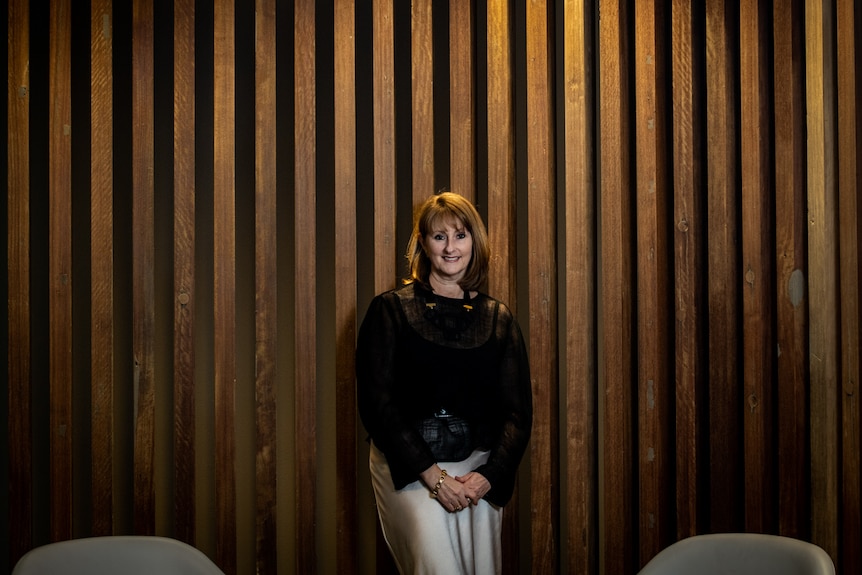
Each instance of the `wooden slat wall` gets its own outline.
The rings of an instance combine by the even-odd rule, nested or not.
[[[706,130],[709,135],[707,146],[707,227],[708,331],[709,365],[708,414],[709,492],[706,497],[709,514],[707,529],[718,532],[742,530],[742,512],[740,507],[727,505],[726,501],[740,501],[743,492],[741,452],[739,447],[742,443],[742,391],[738,383],[741,378],[740,354],[741,326],[739,315],[741,304],[741,283],[738,279],[740,262],[737,246],[740,225],[737,217],[739,202],[738,191],[739,167],[737,147],[739,124],[736,93],[739,82],[735,70],[734,47],[738,33],[732,1],[710,0],[706,4]]]
[[[637,412],[639,499],[640,562],[645,562],[672,541],[674,514],[670,489],[673,453],[670,437],[669,417],[674,394],[670,351],[673,347],[669,326],[673,316],[671,264],[669,222],[672,199],[668,161],[669,145],[668,120],[670,111],[666,79],[668,72],[666,16],[670,7],[660,0],[654,3],[635,3],[635,74],[636,210],[637,324]]]
[[[674,160],[673,169],[673,209],[672,216],[675,294],[674,310],[676,317],[675,358],[675,393],[675,416],[676,425],[675,450],[676,478],[676,537],[681,538],[696,534],[700,525],[699,502],[705,496],[698,490],[703,464],[708,458],[700,453],[706,444],[703,411],[707,386],[705,375],[707,353],[704,339],[706,324],[705,278],[701,271],[706,268],[705,253],[706,225],[704,193],[705,171],[702,159],[703,144],[699,137],[704,129],[702,103],[706,88],[699,80],[704,70],[703,49],[696,40],[704,34],[692,4],[678,2],[671,5],[671,60],[673,81],[672,98]]]
[[[860,346],[862,342],[862,270],[860,266],[862,254],[862,204],[859,192],[862,181],[862,140],[862,112],[858,108],[862,87],[862,71],[859,64],[862,59],[862,43],[858,40],[862,17],[854,1],[843,0],[837,3],[836,13],[837,55],[837,89],[838,217],[840,261],[840,345],[841,367],[839,387],[841,423],[842,461],[840,492],[843,508],[852,511],[844,514],[838,530],[841,534],[841,552],[840,561],[844,573],[862,572],[862,523],[859,519],[862,502],[862,472],[859,455],[862,450],[862,420],[860,394],[862,367],[860,363]]]
[[[155,344],[154,340],[156,304],[155,293],[155,188],[154,173],[155,157],[154,106],[154,8],[152,0],[135,0],[133,4],[132,71],[133,82],[132,103],[133,124],[132,147],[132,324],[133,371],[134,385],[134,509],[134,529],[136,533],[155,534],[155,479],[154,475],[155,453]]]
[[[416,0],[408,11],[392,0],[296,0],[286,12],[273,0],[256,0],[254,5],[136,0],[129,9],[105,0],[80,5],[53,0],[41,26],[31,26],[29,2],[8,2],[6,211],[7,279],[8,474],[0,479],[9,496],[8,561],[47,541],[110,533],[163,534],[190,542],[214,558],[227,573],[391,573],[393,566],[381,536],[374,550],[360,530],[376,521],[355,405],[355,333],[371,295],[399,284],[412,207],[445,186],[475,199],[487,219],[493,254],[489,291],[516,311],[528,336],[535,398],[535,433],[515,498],[504,514],[505,572],[631,574],[675,539],[715,531],[766,531],[811,540],[828,550],[842,573],[862,566],[860,376],[860,197],[859,13],[852,1],[778,0],[772,3],[588,2]],[[156,46],[157,29],[174,31],[168,49]]]
[[[565,394],[565,442],[561,447],[560,457],[567,469],[560,482],[562,491],[567,494],[561,523],[568,526],[566,540],[560,544],[569,553],[565,566],[569,573],[594,573],[598,571],[599,518],[598,513],[598,385],[596,304],[597,300],[596,264],[597,260],[595,174],[593,167],[596,156],[593,109],[595,99],[592,89],[594,79],[592,39],[594,32],[587,23],[594,18],[592,2],[576,0],[565,3],[563,16],[564,42],[565,118],[563,132],[566,144],[564,159],[565,189],[564,250],[565,308],[564,325],[580,327],[566,332],[565,344],[565,376],[560,378]]]
[[[294,274],[295,308],[295,326],[294,429],[296,546],[295,573],[314,573],[317,569],[317,534],[314,528],[316,513],[324,494],[318,493],[316,475],[313,471],[317,469],[317,434],[316,430],[317,394],[317,336],[315,296],[316,228],[316,204],[315,193],[317,157],[316,130],[316,74],[315,1],[301,0],[294,4],[294,121],[295,125],[294,228],[295,269]]]
[[[639,525],[635,504],[636,468],[634,414],[636,351],[633,332],[635,279],[632,249],[634,244],[634,225],[630,144],[631,130],[629,27],[630,10],[627,4],[611,0],[598,3],[600,12],[598,49],[599,53],[599,139],[597,147],[601,187],[599,220],[601,249],[599,266],[602,279],[600,310],[601,405],[603,440],[599,447],[600,461],[599,483],[603,488],[600,504],[606,523],[621,528],[605,531],[600,539],[603,569],[608,573],[628,573],[637,571],[637,535],[635,526]]]
[[[73,438],[76,428],[72,419],[73,411],[72,363],[73,349],[72,301],[73,291],[72,246],[72,113],[71,90],[72,81],[71,42],[71,1],[51,2],[49,18],[50,34],[49,55],[49,192],[49,302],[49,389],[51,398],[49,424],[51,496],[50,517],[50,535],[52,540],[63,540],[72,537],[73,508]]]
[[[337,443],[336,466],[339,471],[336,480],[337,571],[349,575],[359,572],[357,559],[358,523],[357,494],[361,492],[357,485],[357,456],[356,443],[357,415],[354,372],[357,323],[357,295],[354,289],[338,289],[335,296],[336,340],[336,383]],[[335,105],[335,129],[339,136],[334,145],[335,167],[335,243],[339,246],[353,246],[357,245],[356,214],[357,205],[356,90],[355,2],[340,2],[336,7],[334,22],[335,53],[334,74],[336,96]],[[337,285],[352,286],[357,283],[357,254],[353,249],[337,249],[335,256],[335,280]]]
[[[173,330],[174,450],[173,458],[174,474],[174,537],[191,544],[196,543],[196,501],[195,392],[196,358],[195,338],[196,296],[195,257],[196,225],[195,214],[196,192],[195,155],[195,4],[193,0],[180,0],[174,3],[173,126],[173,292],[172,313],[174,326]]]
[[[546,2],[529,2],[526,8],[526,141],[527,198],[528,276],[528,316],[521,315],[527,322],[534,410],[533,435],[530,447],[530,480],[528,494],[531,512],[531,570],[537,573],[557,572],[559,559],[559,460],[557,456],[559,440],[557,358],[557,306],[555,157],[552,153],[554,134],[552,115],[552,69],[548,51],[551,26]]]
[[[114,333],[113,234],[113,96],[112,33],[113,19],[111,3],[105,0],[91,3],[91,240],[91,270],[90,274],[91,296],[91,381],[92,493],[93,533],[97,535],[111,535],[113,528],[113,500],[114,382]]]
[[[838,268],[836,162],[835,88],[834,77],[836,64],[833,49],[834,12],[831,4],[810,1],[805,4],[807,133],[808,239],[810,302],[810,417],[812,525],[811,539],[837,559],[839,552],[839,524],[836,520],[839,508],[839,424],[835,416],[838,412],[839,311]]]
[[[771,265],[773,251],[771,235],[763,232],[770,229],[773,219],[770,195],[772,176],[770,172],[770,122],[767,50],[769,44],[768,25],[765,6],[759,3],[743,3],[740,8],[740,70],[741,200],[743,208],[741,222],[741,268],[736,271],[742,281],[742,310],[743,346],[742,371],[744,402],[745,528],[750,531],[764,532],[773,530],[775,508],[772,489],[775,455],[773,448],[774,383],[771,376],[774,365],[773,302],[774,292]]]
[[[9,541],[9,555],[13,561],[32,547],[33,501],[33,429],[31,417],[32,370],[31,357],[31,304],[30,289],[31,267],[31,235],[30,118],[31,87],[30,82],[30,14],[28,2],[21,0],[11,0],[8,4],[8,17],[7,154],[7,203],[8,335],[8,392],[9,514],[10,518]],[[15,528],[10,528],[13,517],[15,521]]]
[[[255,11],[257,15],[255,58],[255,361],[256,482],[256,572],[261,573],[273,573],[277,570],[278,502],[278,458],[277,383],[279,374],[277,356],[278,333],[277,230],[277,155],[276,48],[276,5],[274,0],[255,0]]]
[[[802,27],[801,2],[790,0],[773,5],[774,67],[774,95],[775,117],[788,119],[775,122],[775,259],[776,340],[780,352],[777,356],[777,464],[783,478],[779,485],[778,504],[778,530],[784,535],[803,538],[807,537],[806,518],[810,516],[807,496],[806,450],[799,447],[807,444],[805,431],[807,394],[806,382],[807,318],[805,302],[804,273],[807,261],[804,242],[806,226],[804,156],[804,123],[802,62],[798,55],[802,50]]]
[[[236,299],[236,205],[235,195],[236,175],[236,119],[235,16],[233,2],[214,2],[213,139],[213,307],[214,348],[213,353],[215,450],[214,454],[216,558],[219,565],[229,575],[237,572],[236,529],[235,410],[235,388],[237,384]]]

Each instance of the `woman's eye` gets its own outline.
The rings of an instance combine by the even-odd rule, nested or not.
[[[443,235],[441,234],[437,234],[433,236],[434,239],[439,241],[444,239]]]
[[[459,239],[463,239],[466,238],[466,233],[462,232],[461,232],[457,234],[457,238]]]

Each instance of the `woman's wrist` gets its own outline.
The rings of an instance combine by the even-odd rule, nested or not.
[[[441,469],[440,474],[435,484],[431,489],[432,497],[437,498],[439,491],[448,475],[447,471],[445,469]]]

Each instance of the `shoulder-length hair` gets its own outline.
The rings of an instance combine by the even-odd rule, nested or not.
[[[471,234],[473,242],[472,257],[464,276],[458,284],[464,291],[477,291],[483,288],[487,280],[490,257],[490,248],[486,228],[478,212],[471,202],[461,195],[450,192],[441,192],[430,197],[419,207],[415,214],[413,231],[409,242],[406,256],[408,260],[409,277],[404,280],[405,285],[416,281],[430,290],[429,279],[432,264],[423,247],[424,238],[441,223],[450,223],[464,228]]]

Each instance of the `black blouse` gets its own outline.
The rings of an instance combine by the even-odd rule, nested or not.
[[[495,505],[504,506],[512,497],[517,469],[530,438],[532,419],[531,381],[525,345],[518,325],[510,310],[502,303],[482,293],[470,300],[450,299],[438,296],[414,283],[376,296],[371,303],[359,332],[357,354],[358,413],[374,444],[386,455],[396,490],[418,479],[420,473],[436,463],[430,449],[416,428],[416,423],[443,409],[470,422],[479,447],[490,450],[489,461],[475,470],[488,479],[492,488],[484,498]]]

